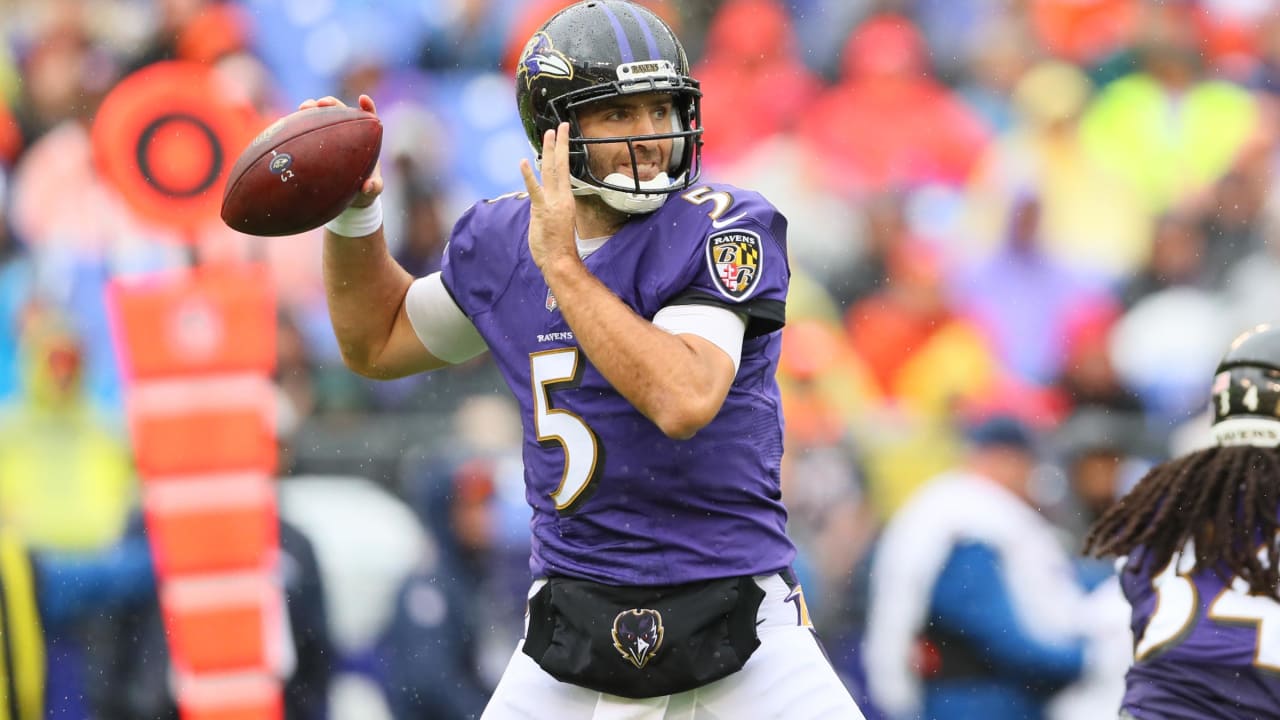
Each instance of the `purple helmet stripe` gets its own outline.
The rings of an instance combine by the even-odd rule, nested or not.
[[[648,24],[633,5],[627,4],[626,6],[629,13],[634,17],[641,29],[645,39],[650,60],[656,60],[661,58],[656,40]]]
[[[634,57],[631,46],[627,37],[624,29],[619,19],[606,3],[601,3],[600,6],[607,16],[615,32],[616,38],[618,42],[621,60],[622,63],[629,63],[634,61]]]

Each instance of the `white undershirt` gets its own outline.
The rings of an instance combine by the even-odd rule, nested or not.
[[[575,231],[575,243],[580,257],[585,260],[590,255],[601,248],[612,236],[605,236],[601,237],[584,239],[579,237]]]
[[[487,346],[469,319],[457,305],[442,283],[441,274],[437,272],[413,281],[406,297],[406,311],[416,335],[433,356],[453,364],[461,363],[485,351]],[[673,305],[662,308],[653,319],[654,325],[674,335],[691,334],[707,340],[725,352],[732,361],[736,372],[739,366],[746,325],[745,316],[726,308],[710,305]]]

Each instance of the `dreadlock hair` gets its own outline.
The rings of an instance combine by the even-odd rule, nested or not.
[[[1134,489],[1106,512],[1092,527],[1085,541],[1084,552],[1095,557],[1128,556],[1140,547],[1155,569],[1164,567],[1190,540],[1194,540],[1196,569],[1215,568],[1226,578],[1237,575],[1249,584],[1250,593],[1280,599],[1280,522],[1280,448],[1240,445],[1211,447],[1156,466],[1143,477]],[[1265,559],[1259,558],[1258,545],[1264,545]],[[1136,573],[1143,563],[1132,563],[1130,569]]]

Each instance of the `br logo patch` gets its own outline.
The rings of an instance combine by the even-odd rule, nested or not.
[[[661,614],[657,610],[647,609],[633,609],[623,611],[616,616],[613,624],[612,635],[614,646],[623,657],[638,669],[642,669],[658,652],[662,645],[664,630]]]
[[[712,234],[708,237],[706,250],[708,266],[715,285],[719,292],[731,300],[738,301],[746,299],[756,288],[763,264],[763,245],[759,236],[753,232],[741,229],[733,229]]]

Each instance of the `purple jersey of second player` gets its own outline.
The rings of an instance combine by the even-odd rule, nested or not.
[[[531,568],[535,576],[562,575],[618,585],[660,585],[775,572],[791,564],[796,550],[786,535],[779,474],[783,429],[780,396],[775,377],[789,276],[785,241],[786,219],[758,194],[716,184],[671,197],[659,210],[629,222],[584,261],[589,270],[639,316],[651,320],[662,307],[680,304],[710,304],[732,308],[749,319],[739,370],[719,415],[688,441],[669,439],[612,387],[592,365],[574,338],[527,247],[530,205],[523,193],[478,203],[458,220],[445,252],[442,282],[482,335],[522,411],[526,494],[533,511]]]
[[[1153,567],[1140,551],[1127,561],[1138,571],[1121,570],[1120,579],[1124,593],[1132,608],[1131,625],[1135,640],[1135,660],[1127,675],[1123,708],[1141,720],[1257,720],[1261,718],[1280,718],[1280,601],[1251,594],[1239,578],[1228,578],[1211,568],[1193,570],[1195,553],[1190,547],[1163,568]]]

